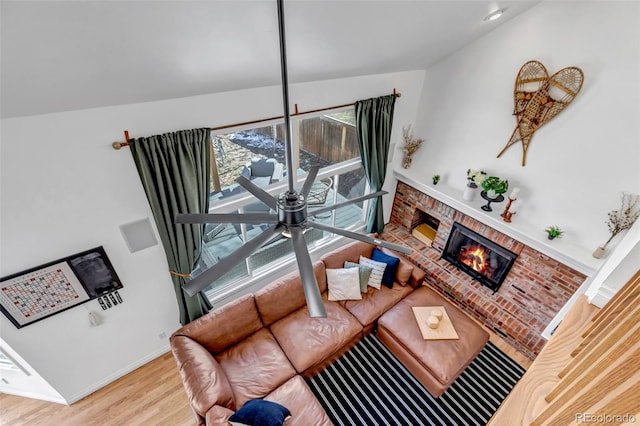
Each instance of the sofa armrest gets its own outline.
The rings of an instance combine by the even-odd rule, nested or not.
[[[232,409],[235,405],[232,389],[224,372],[219,364],[206,348],[188,337],[179,335],[173,335],[170,340],[173,355],[176,360],[181,378],[191,405],[198,416],[205,417],[208,411],[215,405],[219,405]]]
[[[426,272],[416,265],[414,265],[414,269],[413,270],[410,278],[408,282],[414,289],[420,287],[423,283],[426,277]]]

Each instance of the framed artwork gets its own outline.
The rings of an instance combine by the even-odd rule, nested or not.
[[[122,288],[122,284],[106,254],[102,246],[92,249],[27,270],[0,279],[0,309],[7,318],[18,328],[25,326],[88,301]]]

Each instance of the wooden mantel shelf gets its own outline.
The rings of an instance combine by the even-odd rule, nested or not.
[[[406,174],[395,170],[394,174],[397,179],[457,210],[534,249],[588,276],[593,276],[604,260],[592,258],[591,251],[584,247],[577,246],[569,241],[561,240],[556,240],[550,245],[546,235],[540,227],[525,222],[524,218],[519,218],[511,223],[504,222],[500,216],[505,203],[497,205],[493,212],[486,212],[480,209],[481,202],[477,200],[470,202],[463,200],[461,191],[441,183],[436,186],[426,184],[415,179]]]
[[[564,368],[571,359],[570,353],[582,340],[581,335],[585,328],[590,325],[590,320],[600,310],[589,303],[583,294],[578,299],[564,319],[554,334],[522,378],[516,385],[489,423],[490,426],[517,425],[529,425],[546,407],[545,397],[559,381],[558,373]]]

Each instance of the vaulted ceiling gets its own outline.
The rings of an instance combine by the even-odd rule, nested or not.
[[[43,1],[1,0],[1,36],[0,89],[2,118],[158,100],[280,84],[276,0],[140,1]],[[294,83],[402,71],[424,69],[461,48],[534,5],[540,1],[364,0],[286,0],[285,7],[289,82]],[[499,8],[507,8],[503,17],[495,21],[482,21],[488,13]]]

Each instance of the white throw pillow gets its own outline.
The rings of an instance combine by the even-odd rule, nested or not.
[[[359,263],[362,265],[368,266],[372,268],[371,274],[369,278],[368,285],[376,289],[380,289],[385,269],[387,265],[386,263],[375,261],[360,255]]]
[[[357,268],[351,268],[349,269],[326,269],[328,289],[328,300],[332,301],[347,300],[360,300],[362,299],[359,282],[359,272]]]

